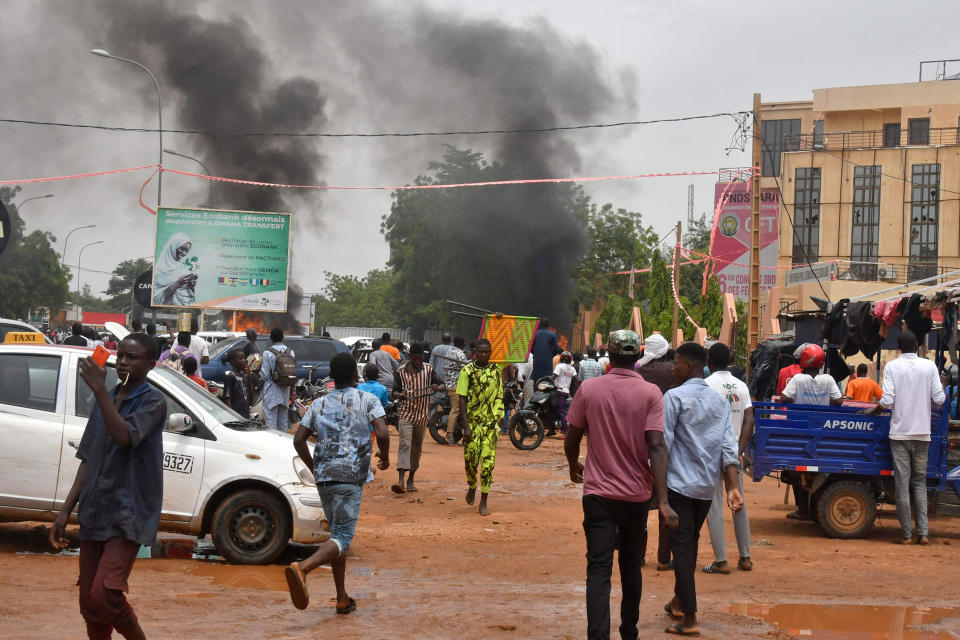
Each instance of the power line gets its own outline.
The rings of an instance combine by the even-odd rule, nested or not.
[[[406,137],[419,137],[463,135],[514,134],[543,133],[579,130],[611,128],[691,121],[730,117],[736,119],[746,112],[739,111],[644,120],[562,126],[527,128],[470,130],[398,132],[354,133],[308,132],[222,132],[188,129],[162,129],[162,133],[200,135],[215,137],[282,137],[355,138]],[[42,121],[7,118],[0,118],[1,123],[88,129],[118,132],[159,133],[160,129],[152,128],[123,127],[53,121]]]

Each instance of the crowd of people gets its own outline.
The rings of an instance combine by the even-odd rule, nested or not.
[[[696,580],[700,531],[707,520],[714,559],[700,570],[709,574],[730,574],[725,542],[724,507],[731,509],[740,571],[751,571],[750,526],[743,495],[742,459],[753,434],[754,412],[749,391],[727,345],[684,343],[673,349],[659,333],[642,338],[628,329],[610,333],[605,350],[588,347],[583,355],[562,351],[546,319],[535,334],[529,359],[519,364],[491,362],[492,345],[484,338],[468,345],[463,338],[444,334],[439,345],[411,344],[403,356],[387,333],[375,342],[360,382],[354,355],[340,352],[330,360],[331,389],[308,405],[295,427],[293,450],[313,471],[331,537],[308,558],[284,568],[292,603],[301,610],[309,605],[308,575],[324,563],[333,568],[337,613],[348,614],[358,606],[345,587],[346,555],[357,529],[364,485],[391,466],[391,445],[385,417],[389,403],[397,405],[397,480],[389,486],[395,494],[414,493],[432,396],[444,392],[451,402],[447,434],[462,427],[466,503],[474,506],[480,488],[479,515],[489,516],[498,440],[505,423],[504,386],[516,380],[527,388],[542,377],[552,379],[557,386],[565,451],[571,482],[583,484],[582,508],[587,557],[587,625],[589,638],[609,638],[612,561],[616,550],[622,585],[620,637],[636,638],[648,537],[648,511],[658,512],[657,569],[674,571],[674,594],[663,610],[673,620],[666,632],[684,636],[698,635]],[[152,366],[174,366],[202,386],[198,366],[209,361],[209,347],[193,330],[177,332],[172,344],[139,326],[117,345],[116,369],[122,383],[107,390],[105,369],[89,358],[81,362],[80,375],[92,390],[97,403],[78,449],[81,467],[49,536],[55,548],[65,546],[64,527],[74,507],[80,508],[80,603],[90,638],[106,638],[114,628],[127,638],[145,637],[123,591],[139,546],[155,541],[162,495],[162,427],[167,409],[161,396],[145,382]],[[786,404],[827,405],[853,400],[872,413],[892,409],[890,434],[902,544],[929,544],[926,510],[926,469],[931,407],[943,403],[945,382],[931,361],[918,357],[917,337],[907,330],[900,334],[900,357],[886,364],[881,386],[869,378],[862,364],[842,394],[834,378],[823,372],[825,353],[817,344],[801,345],[778,375],[778,399]],[[267,428],[286,430],[296,373],[295,355],[279,329],[271,331],[271,346],[260,354],[253,330],[245,343],[229,352],[223,399],[241,415],[249,415],[257,376],[263,387],[262,411]],[[75,326],[64,344],[87,345],[82,326]],[[795,517],[808,518],[808,497],[799,492]],[[122,493],[131,509],[118,511],[111,507]],[[584,461],[580,456],[584,437],[589,444]],[[256,376],[248,363],[260,358]]]

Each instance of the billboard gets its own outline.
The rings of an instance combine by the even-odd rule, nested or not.
[[[152,287],[153,306],[161,307],[196,308],[277,312],[286,312],[291,219],[291,214],[160,207],[158,211]]]
[[[716,183],[715,188],[715,211],[720,211],[715,217],[715,224],[712,235],[712,254],[716,259],[714,270],[718,279],[721,293],[730,293],[745,301],[749,298],[749,272],[751,232],[751,193],[746,183]],[[780,208],[779,192],[775,190],[761,190],[761,244],[760,261],[762,267],[775,267],[777,263],[778,245],[778,216]],[[768,290],[776,285],[776,271],[771,268],[763,268],[761,272],[761,291]]]

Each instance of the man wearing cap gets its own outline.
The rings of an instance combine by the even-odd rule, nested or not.
[[[647,337],[644,345],[643,354],[635,368],[646,381],[655,385],[660,389],[661,393],[665,393],[676,385],[673,375],[671,363],[666,362],[666,357],[669,347],[667,340],[660,334],[655,333]]]
[[[639,336],[630,330],[612,332],[608,340],[611,368],[609,374],[583,381],[568,412],[568,430],[564,445],[571,481],[583,484],[583,524],[587,547],[587,638],[610,638],[610,581],[614,548],[617,548],[622,590],[620,634],[622,638],[636,638],[642,587],[641,569],[643,558],[642,547],[651,497],[656,493],[660,517],[668,526],[677,527],[677,516],[667,501],[667,454],[663,431],[663,401],[659,390],[632,370],[639,354]],[[590,440],[585,463],[579,461],[581,442],[585,433]]]
[[[647,381],[657,386],[661,393],[665,393],[676,385],[673,375],[672,366],[666,359],[669,348],[667,340],[660,334],[654,333],[646,338],[642,356],[634,369]],[[671,536],[670,531],[661,520],[658,529],[657,570],[664,571],[671,568]],[[643,555],[646,556],[647,544],[646,535],[643,544]]]

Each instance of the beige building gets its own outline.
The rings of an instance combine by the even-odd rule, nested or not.
[[[761,188],[782,190],[779,226],[778,286],[782,295],[781,306],[791,303],[794,310],[816,308],[809,296],[823,297],[822,286],[832,300],[861,295],[960,269],[960,80],[937,80],[913,83],[817,89],[809,101],[764,103],[762,109],[763,158]],[[790,265],[836,261],[821,280],[794,285],[801,271],[790,272]]]

